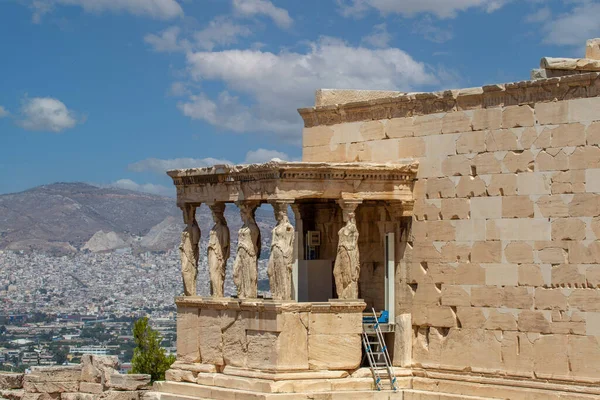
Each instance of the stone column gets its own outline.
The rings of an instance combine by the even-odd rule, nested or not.
[[[238,298],[257,298],[258,262],[261,250],[261,238],[260,231],[255,221],[255,211],[259,204],[257,201],[241,201],[236,203],[240,209],[241,217],[244,225],[239,229],[238,240],[238,246],[233,273],[234,282],[237,288]]]
[[[339,200],[338,203],[342,209],[343,213],[343,220],[345,224],[338,232],[338,240],[337,253],[333,270],[336,287],[337,295],[339,299],[358,299],[358,282],[360,274],[360,260],[358,244],[358,238],[359,234],[356,223],[355,214],[356,208],[363,201],[359,200]]]
[[[209,204],[215,224],[211,230],[207,251],[208,267],[209,271],[211,294],[214,297],[224,297],[224,285],[227,261],[230,256],[230,234],[226,219],[224,218],[225,203],[220,202],[218,203]]]
[[[288,207],[292,201],[278,200],[272,204],[277,224],[272,232],[272,241],[269,261],[267,270],[272,297],[276,300],[293,300],[293,290],[292,277],[294,261],[294,238],[295,234],[294,229],[288,218]]]
[[[179,248],[182,268],[182,276],[185,296],[197,296],[196,284],[199,255],[199,248],[198,244],[200,240],[201,233],[195,217],[196,209],[199,205],[185,204],[182,208],[184,223],[187,225],[181,235],[181,243]]]

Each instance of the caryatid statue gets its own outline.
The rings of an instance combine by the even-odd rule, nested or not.
[[[243,201],[238,203],[243,224],[238,233],[238,247],[233,269],[233,277],[237,290],[239,298],[257,298],[257,294],[258,288],[257,284],[258,278],[258,259],[261,249],[261,238],[260,231],[255,221],[255,210],[258,205],[258,202],[247,202]]]
[[[294,237],[295,235],[294,228],[289,221],[287,210],[288,203],[275,203],[273,206],[277,224],[272,232],[272,241],[270,255],[267,272],[269,278],[271,293],[274,300],[292,300],[292,289],[293,251]]]
[[[360,272],[360,261],[358,243],[359,232],[356,225],[355,212],[358,202],[350,202],[341,200],[340,203],[343,213],[343,218],[345,225],[338,231],[338,241],[337,254],[333,270],[336,287],[337,295],[339,299],[358,299],[358,283]]]
[[[181,243],[179,247],[181,260],[184,291],[185,296],[197,296],[196,284],[199,255],[199,248],[198,244],[200,240],[201,233],[195,217],[196,206],[186,204],[182,209],[183,213],[184,223],[187,225],[181,235]]]
[[[215,224],[211,230],[208,245],[208,266],[210,279],[211,295],[215,297],[224,297],[224,285],[227,261],[230,256],[230,233],[224,215],[225,203],[216,203],[209,206],[212,212],[213,219]]]

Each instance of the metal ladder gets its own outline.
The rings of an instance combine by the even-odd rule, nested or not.
[[[363,324],[362,342],[368,359],[375,385],[378,391],[386,389],[382,381],[389,380],[390,390],[397,391],[396,379],[384,338],[380,328],[376,312],[373,307],[372,311],[374,317],[373,332],[369,332],[364,328],[370,324]]]

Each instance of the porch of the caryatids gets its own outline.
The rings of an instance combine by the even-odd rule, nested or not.
[[[243,224],[238,233],[238,247],[233,269],[233,276],[239,298],[257,298],[258,286],[258,260],[261,250],[261,236],[259,228],[255,220],[255,211],[260,202],[252,201],[241,201],[235,203],[239,208]]]
[[[339,200],[338,203],[342,209],[344,225],[338,232],[338,244],[336,257],[333,271],[338,299],[358,299],[358,282],[360,274],[360,260],[358,242],[359,232],[356,224],[355,211],[361,201],[357,200]]]
[[[214,225],[211,230],[207,250],[207,256],[210,284],[211,295],[214,297],[224,297],[224,286],[227,262],[230,256],[230,234],[226,219],[224,218],[225,203],[221,202],[209,204],[212,214]]]
[[[199,248],[198,244],[200,240],[201,232],[195,217],[197,205],[185,204],[182,208],[184,223],[187,225],[181,235],[181,243],[179,247],[181,261],[184,292],[184,296],[197,296],[197,285],[196,281],[197,277],[199,257]]]
[[[277,201],[272,203],[277,224],[272,232],[272,241],[270,255],[267,272],[269,280],[272,298],[276,300],[293,300],[293,284],[294,244],[295,230],[289,220],[288,213],[288,206],[292,201]]]

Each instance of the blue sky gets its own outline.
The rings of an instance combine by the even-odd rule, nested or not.
[[[275,157],[291,160],[300,159],[302,123],[295,109],[312,105],[316,88],[386,89],[408,91],[429,91],[527,79],[543,56],[583,57],[585,39],[600,36],[600,1],[577,0],[215,0],[0,0],[0,194],[58,181],[80,181],[171,195],[175,193],[164,171],[169,168],[203,166],[219,162],[263,162]]]

